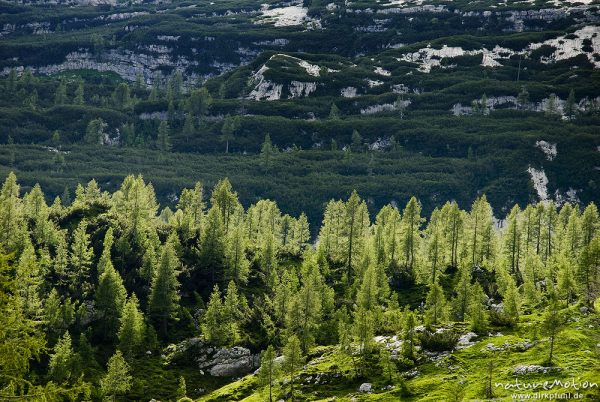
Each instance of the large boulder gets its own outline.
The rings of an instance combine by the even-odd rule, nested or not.
[[[259,355],[253,355],[249,349],[243,347],[237,346],[230,348],[223,348],[215,347],[205,342],[200,338],[189,338],[177,344],[169,345],[164,351],[163,355],[168,364],[175,365],[196,365],[204,372],[208,372],[211,376],[226,377],[240,376],[251,372],[259,366]]]
[[[224,377],[229,377],[241,375],[251,372],[257,365],[256,359],[247,348],[237,346],[230,348],[222,348],[218,349],[213,353],[208,353],[198,357],[196,360],[200,369],[208,369],[211,376]]]

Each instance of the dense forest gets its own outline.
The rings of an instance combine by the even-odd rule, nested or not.
[[[440,203],[427,218],[414,196],[405,206],[387,205],[372,215],[358,193],[326,203],[320,228],[311,231],[306,215],[284,215],[274,201],[264,199],[244,207],[227,179],[220,180],[209,193],[200,183],[181,191],[175,210],[158,205],[153,187],[140,176],[128,176],[113,194],[103,191],[94,180],[76,189],[72,202],[57,197],[49,204],[40,185],[22,195],[15,175],[10,173],[0,190],[0,400],[136,400],[152,398],[183,401],[198,398],[209,400],[310,400],[359,393],[382,392],[382,400],[417,399],[429,396],[436,400],[503,397],[511,393],[491,383],[514,376],[496,367],[515,365],[511,353],[520,353],[528,364],[515,369],[515,374],[539,376],[550,372],[560,379],[569,379],[575,369],[580,383],[598,380],[598,297],[600,289],[600,217],[595,203],[582,207],[567,203],[558,209],[551,201],[513,207],[505,220],[497,221],[485,195],[478,197],[467,212],[453,202]],[[436,368],[465,371],[444,381],[419,385],[420,374]],[[590,401],[600,396],[597,385],[578,390]],[[485,348],[476,351],[471,339],[489,340]],[[219,389],[233,379],[257,369],[255,374]],[[210,366],[210,353],[228,358]],[[508,336],[503,345],[491,341]],[[457,358],[452,351],[472,354]],[[482,365],[473,376],[472,364]]]

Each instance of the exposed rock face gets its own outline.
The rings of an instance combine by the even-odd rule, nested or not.
[[[207,368],[212,376],[223,377],[230,377],[245,374],[251,372],[257,364],[255,357],[251,354],[250,350],[245,348],[237,346],[229,349],[225,348],[217,349],[215,354],[207,353],[198,357],[197,360],[200,368],[203,369]]]
[[[237,346],[230,348],[218,348],[205,343],[199,338],[191,338],[174,345],[169,345],[164,351],[165,358],[168,363],[175,365],[181,363],[196,363],[203,372],[208,372],[211,376],[224,377],[240,376],[251,372],[259,366],[259,355],[253,355],[249,349]]]

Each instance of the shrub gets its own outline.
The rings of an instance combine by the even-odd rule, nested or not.
[[[448,330],[436,332],[426,330],[419,335],[419,337],[423,349],[431,351],[446,351],[451,350],[454,348],[458,341],[459,336],[454,331]]]

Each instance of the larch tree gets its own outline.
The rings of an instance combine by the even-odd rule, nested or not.
[[[583,292],[583,299],[587,305],[591,305],[594,301],[600,292],[600,237],[594,237],[584,248],[581,254],[580,261],[577,272],[577,277],[582,286]]]
[[[508,260],[511,274],[516,278],[518,282],[522,282],[522,276],[520,270],[521,246],[522,242],[521,237],[521,225],[519,219],[521,211],[518,205],[515,205],[510,212],[507,218],[507,227],[505,235],[505,240],[504,247],[505,255]]]
[[[367,207],[365,202],[361,199],[356,191],[353,191],[345,205],[344,228],[344,236],[346,239],[346,252],[345,260],[347,273],[351,273],[361,254],[365,242],[366,232],[370,226]]]
[[[118,395],[122,395],[126,393],[131,389],[133,378],[130,373],[131,369],[123,357],[121,351],[117,350],[115,354],[109,359],[107,366],[107,374],[100,380],[101,390],[104,395],[111,400],[114,401]]]
[[[206,341],[212,343],[216,343],[221,342],[224,338],[224,329],[221,320],[223,313],[223,305],[220,291],[218,285],[215,285],[213,291],[210,296],[206,311],[203,317],[203,322],[201,326],[203,336]]]
[[[98,271],[99,275],[98,282],[95,292],[96,309],[98,313],[98,316],[103,324],[103,333],[104,337],[114,337],[119,327],[119,323],[127,294],[123,281],[119,273],[115,269],[111,260],[111,253],[110,249],[113,242],[113,231],[111,227],[106,233],[104,240],[104,248],[98,266]]]
[[[258,373],[258,379],[260,386],[266,388],[268,395],[266,399],[270,402],[273,402],[274,398],[274,390],[280,371],[280,364],[276,361],[276,357],[275,351],[272,345],[269,345],[266,350],[261,353],[261,364]]]
[[[483,289],[479,283],[476,283],[470,287],[470,298],[468,308],[468,315],[472,332],[473,331],[479,334],[485,334],[488,327],[488,321],[486,307],[488,298]]]
[[[72,294],[79,298],[87,296],[91,289],[91,285],[89,281],[91,267],[93,256],[93,250],[90,245],[89,235],[87,233],[87,222],[82,220],[73,233],[73,239],[71,245],[71,250],[69,259],[70,265],[69,269],[72,280],[69,285]]]
[[[209,211],[206,220],[205,229],[200,241],[199,252],[199,258],[203,267],[210,271],[210,280],[215,283],[221,280],[225,265],[225,254],[226,250],[225,235],[225,229],[218,208],[212,206]]]
[[[436,325],[445,322],[447,315],[447,304],[443,289],[437,282],[430,285],[430,289],[427,295],[425,306],[426,306],[425,313],[425,320],[428,325]]]
[[[173,237],[170,237],[162,248],[156,271],[152,279],[148,304],[149,314],[159,323],[163,336],[166,335],[168,323],[169,319],[173,318],[179,308],[179,283],[178,278],[180,263],[176,254]]]
[[[119,348],[125,356],[131,356],[138,352],[143,344],[145,333],[145,323],[143,313],[140,311],[138,299],[134,293],[127,301],[124,306],[120,321],[120,326],[118,332]]]
[[[407,359],[414,360],[415,358],[415,351],[416,331],[415,329],[417,324],[415,314],[410,310],[406,307],[403,313],[404,318],[403,322],[402,331],[402,337],[403,341],[402,346],[402,356]]]
[[[167,152],[171,150],[172,146],[170,138],[170,128],[166,120],[161,122],[158,128],[157,139],[157,148],[163,152]]]
[[[424,220],[421,216],[421,205],[415,197],[411,197],[404,210],[402,216],[403,239],[402,242],[404,253],[404,265],[410,277],[414,275],[414,269],[417,262],[417,251],[420,246],[420,238],[421,226]]]
[[[289,378],[291,400],[295,401],[295,377],[298,371],[300,370],[304,363],[304,358],[301,347],[300,342],[296,336],[294,335],[288,338],[283,350],[284,361],[283,362],[283,368],[284,372]]]
[[[231,219],[237,211],[241,208],[241,204],[239,202],[237,193],[233,191],[230,181],[226,178],[216,184],[211,195],[211,205],[216,207],[219,211],[226,235],[229,232]]]
[[[562,329],[565,323],[565,318],[563,313],[560,308],[558,295],[554,289],[550,288],[548,295],[548,304],[542,319],[542,323],[541,328],[544,334],[548,336],[550,344],[549,350],[549,354],[547,362],[548,365],[552,365],[553,362],[555,341],[557,336]]]
[[[70,381],[77,375],[76,371],[77,355],[73,352],[71,337],[68,331],[58,340],[58,341],[53,350],[53,354],[50,356],[49,367],[49,373],[52,379],[59,384],[62,384]]]
[[[2,244],[5,251],[10,252],[16,251],[20,245],[25,231],[23,217],[23,210],[22,201],[19,195],[20,187],[17,183],[17,179],[14,173],[11,172],[7,177],[0,191],[0,244]]]

